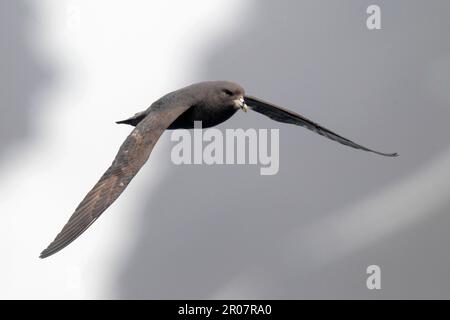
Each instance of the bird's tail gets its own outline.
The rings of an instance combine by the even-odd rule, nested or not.
[[[146,111],[145,111],[135,114],[134,116],[124,120],[118,121],[115,123],[120,124],[126,124],[130,125],[135,126],[145,118],[147,114],[146,115]]]

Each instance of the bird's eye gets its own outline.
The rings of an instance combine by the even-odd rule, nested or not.
[[[233,95],[232,91],[228,90],[229,89],[224,89],[223,92],[229,96],[232,96]]]

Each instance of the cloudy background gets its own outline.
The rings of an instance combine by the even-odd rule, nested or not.
[[[450,298],[450,234],[450,197],[450,125],[450,54],[449,1],[399,1],[164,1],[16,1],[0,0],[0,248],[3,254],[0,269],[0,298],[365,298]],[[174,166],[170,161],[170,133],[163,134],[149,161],[124,194],[83,236],[59,254],[44,260],[36,258],[54,237],[82,198],[107,167],[131,128],[113,123],[141,110],[161,95],[185,85],[207,79],[226,79],[240,83],[250,93],[290,108],[358,142],[383,151],[399,151],[400,158],[390,159],[347,148],[300,128],[273,122],[257,113],[239,113],[218,128],[280,128],[280,170],[276,176],[260,176],[257,166]],[[366,28],[366,7],[376,3],[381,7],[382,29],[371,31]],[[366,267],[373,264],[381,266],[381,290],[366,289]]]

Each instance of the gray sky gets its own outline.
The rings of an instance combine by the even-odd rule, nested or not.
[[[2,265],[0,297],[125,298],[449,298],[448,207],[450,151],[448,144],[450,53],[448,19],[449,1],[376,1],[381,8],[382,30],[369,31],[365,24],[368,1],[286,1],[208,2],[197,0],[195,13],[186,7],[174,23],[167,24],[175,1],[161,3],[137,2],[131,7],[120,1],[106,5],[44,0],[39,6],[30,1],[0,2],[0,14],[8,12],[7,19],[0,19],[9,28],[0,28],[1,53],[8,72],[0,74],[2,111],[0,136],[1,246],[7,265]],[[357,142],[379,150],[400,152],[397,160],[349,149],[301,128],[274,122],[256,113],[239,113],[218,128],[280,128],[280,170],[276,176],[261,176],[255,166],[174,166],[170,161],[170,134],[164,134],[149,162],[118,201],[82,237],[53,258],[41,262],[36,257],[60,229],[82,197],[106,169],[130,129],[112,123],[140,111],[164,93],[190,83],[210,79],[224,79],[238,82],[251,94],[289,108]],[[381,267],[382,290],[367,290],[365,268],[373,263]]]

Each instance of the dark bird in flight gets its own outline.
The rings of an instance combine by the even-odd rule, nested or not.
[[[325,128],[292,111],[254,97],[244,95],[244,89],[235,83],[223,81],[213,81],[194,84],[170,93],[162,97],[151,105],[147,110],[140,112],[130,118],[116,123],[133,125],[135,128],[121,146],[112,164],[78,206],[72,216],[52,243],[40,254],[40,258],[45,258],[64,248],[84,232],[120,195],[147,160],[154,146],[163,132],[167,129],[190,129],[194,127],[194,121],[201,121],[204,128],[211,127],[226,121],[240,109],[246,112],[250,109],[269,117],[275,121],[302,126],[319,134],[344,145],[385,156],[394,157],[398,153],[383,153],[364,147]]]

